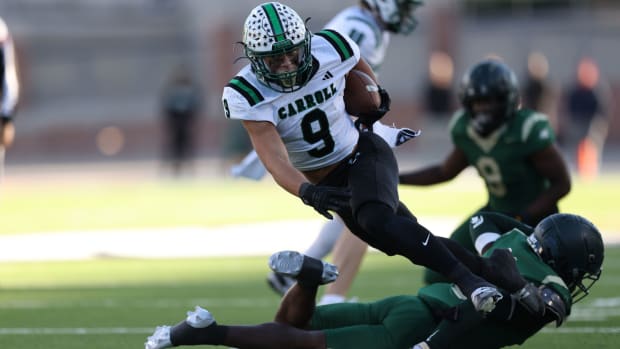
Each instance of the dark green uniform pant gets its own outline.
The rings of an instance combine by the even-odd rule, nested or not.
[[[318,306],[311,322],[311,330],[323,330],[326,334],[328,348],[333,349],[385,349],[408,348],[426,339],[432,332],[437,325],[429,307],[416,296],[394,296],[371,303],[341,303],[322,306]]]

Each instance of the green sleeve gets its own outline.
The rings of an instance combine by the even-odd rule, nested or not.
[[[509,216],[500,213],[487,211],[485,212],[479,213],[472,217],[469,225],[470,233],[473,243],[481,234],[488,233],[495,233],[502,235],[514,229],[518,229],[527,234],[531,233],[532,229],[533,228]]]
[[[522,145],[522,150],[527,154],[534,153],[548,147],[549,146],[554,143],[556,138],[553,130],[546,115],[533,112],[526,117],[523,123],[521,131]]]

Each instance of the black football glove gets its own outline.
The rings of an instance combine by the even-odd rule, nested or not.
[[[349,206],[349,201],[351,197],[351,193],[349,189],[345,188],[325,186],[317,186],[306,182],[301,185],[299,191],[299,196],[304,203],[305,204],[313,207],[318,212],[329,219],[333,219],[333,216],[327,210],[337,211]]]
[[[526,286],[511,295],[514,298],[531,314],[536,316],[543,317],[546,309],[545,304],[539,289],[532,283],[528,283]]]
[[[381,99],[380,105],[377,110],[372,112],[361,114],[358,119],[360,123],[367,127],[368,129],[372,129],[372,125],[377,121],[381,119],[390,109],[391,99],[387,91],[380,86],[378,91],[379,92]]]
[[[485,279],[506,290],[511,293],[511,297],[515,299],[526,309],[532,314],[539,316],[543,316],[545,311],[545,306],[539,291],[533,284],[528,282],[520,273],[510,249],[495,249],[488,258],[483,258],[482,275]]]

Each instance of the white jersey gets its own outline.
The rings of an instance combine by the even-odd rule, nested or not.
[[[7,34],[5,38],[0,38],[0,82],[3,86],[0,86],[0,116],[9,117],[13,116],[15,110],[19,99],[19,86],[16,69],[14,48],[11,36]],[[2,31],[2,27],[4,24],[0,18],[0,31]]]
[[[360,49],[361,55],[371,66],[376,73],[384,60],[389,45],[390,37],[389,32],[382,30],[374,16],[370,11],[360,6],[352,6],[342,10],[331,20],[325,26],[324,28],[333,29],[347,36],[357,43]]]
[[[273,90],[258,81],[248,64],[224,88],[222,100],[227,118],[235,119],[270,122],[275,126],[287,150],[290,160],[294,167],[302,171],[315,170],[339,162],[351,153],[356,146],[359,134],[344,106],[343,93],[345,86],[345,75],[356,65],[360,58],[359,48],[351,39],[332,30],[325,30],[312,35],[311,50],[313,58],[312,76],[309,82],[299,90],[291,93],[281,93]]]

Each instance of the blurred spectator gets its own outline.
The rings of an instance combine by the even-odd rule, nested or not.
[[[539,52],[533,52],[528,56],[527,65],[527,74],[524,80],[522,99],[523,107],[529,109],[541,111],[547,110],[551,96],[551,87],[548,81],[549,67],[548,61],[545,55]]]
[[[4,21],[0,17],[0,97],[0,151],[2,152],[12,144],[14,139],[14,128],[12,120],[15,115],[17,105],[19,97],[19,86],[18,82],[14,48],[12,38],[8,29]]]
[[[229,125],[227,125],[223,139],[222,146],[222,155],[226,162],[225,166],[226,170],[231,167],[231,163],[235,164],[241,162],[248,153],[253,151],[253,147],[249,137],[242,124],[237,120],[230,120]]]
[[[201,109],[201,90],[185,66],[180,66],[172,75],[163,92],[162,99],[163,103],[164,129],[166,134],[165,149],[164,154],[165,160],[170,166],[173,175],[178,177],[185,171],[191,170],[194,151],[194,140],[193,134],[195,121]]]
[[[550,123],[554,131],[558,132],[557,101],[557,93],[549,78],[549,63],[547,58],[542,52],[534,51],[528,55],[527,64],[527,70],[523,81],[521,97],[522,107],[524,108],[538,111],[547,115]]]
[[[453,104],[452,83],[454,68],[452,58],[447,54],[443,52],[433,52],[430,57],[429,62],[429,75],[426,90],[426,111],[433,117],[442,119],[450,115],[454,108]]]
[[[611,106],[611,102],[609,86],[601,80],[599,68],[595,61],[590,58],[586,57],[580,60],[577,67],[575,83],[566,91],[565,101],[568,117],[563,127],[569,149],[576,162],[579,175],[586,179],[593,179],[599,173],[602,152],[608,129]]]

